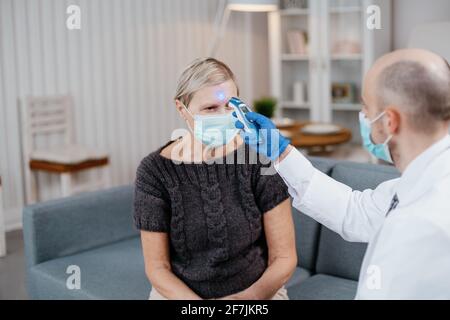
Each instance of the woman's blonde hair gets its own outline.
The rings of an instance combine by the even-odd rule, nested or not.
[[[187,108],[195,93],[202,88],[221,84],[231,79],[235,83],[239,96],[239,89],[234,75],[230,68],[225,63],[213,58],[200,58],[195,60],[184,70],[179,79],[174,99],[182,102]]]

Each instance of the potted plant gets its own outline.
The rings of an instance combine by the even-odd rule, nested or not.
[[[275,112],[277,101],[275,98],[271,97],[263,97],[259,99],[254,101],[254,108],[255,112],[259,113],[269,118],[273,118]]]

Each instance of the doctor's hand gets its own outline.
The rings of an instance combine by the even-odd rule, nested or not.
[[[256,126],[258,130],[252,130],[248,132],[241,130],[240,134],[246,144],[247,144],[259,153],[264,155],[273,161],[277,160],[280,156],[288,147],[291,141],[283,136],[272,121],[266,117],[260,114],[251,111],[250,113],[246,114],[246,118]],[[241,129],[244,129],[244,125],[238,119],[235,124],[236,128]],[[237,118],[236,113],[233,111],[233,116]]]

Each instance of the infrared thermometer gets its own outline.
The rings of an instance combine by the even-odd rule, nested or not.
[[[239,121],[243,124],[244,128],[243,130],[247,133],[251,133],[252,131],[257,132],[258,128],[256,127],[254,123],[253,123],[247,119],[246,114],[250,113],[252,111],[249,106],[243,102],[238,98],[235,97],[231,98],[228,104],[234,109],[236,114]],[[261,136],[258,135],[258,143],[262,142]]]
[[[243,130],[248,133],[251,133],[251,130],[257,130],[257,127],[251,122],[246,118],[246,114],[252,112],[252,111],[249,106],[248,106],[243,102],[239,99],[235,97],[234,97],[230,99],[229,104],[234,109],[238,119],[244,125],[244,129]]]

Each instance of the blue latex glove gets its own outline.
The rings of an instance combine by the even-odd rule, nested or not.
[[[246,113],[246,118],[256,126],[259,130],[251,130],[251,132],[247,132],[243,130],[240,130],[240,134],[244,141],[247,144],[259,153],[264,155],[273,161],[275,161],[286,149],[290,145],[290,140],[284,137],[269,118],[255,112]],[[240,129],[244,129],[244,125],[238,119],[235,124],[236,128]],[[236,113],[233,111],[233,116],[237,119]]]

